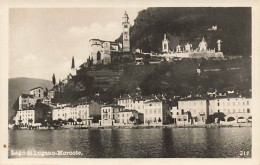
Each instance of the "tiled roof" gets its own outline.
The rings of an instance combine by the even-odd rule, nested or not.
[[[151,100],[145,101],[145,103],[160,102],[163,102],[161,100],[157,99],[153,99]]]
[[[139,111],[126,109],[117,113],[130,112],[135,112],[139,113],[137,112]]]
[[[107,104],[109,105],[104,105],[101,107],[125,107],[120,105],[114,104]]]
[[[22,98],[26,98],[31,97],[29,98],[34,98],[34,96],[29,94],[21,94]]]
[[[36,87],[31,89],[30,90],[30,91],[36,89],[40,88],[43,89],[42,87]]]

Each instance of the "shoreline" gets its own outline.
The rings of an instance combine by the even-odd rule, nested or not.
[[[215,124],[197,125],[148,125],[132,125],[124,126],[126,125],[118,126],[82,126],[78,125],[72,126],[70,124],[69,128],[68,126],[64,126],[57,128],[51,127],[47,127],[29,128],[13,129],[7,128],[10,130],[55,130],[74,129],[155,129],[174,128],[222,128],[245,127],[252,127],[252,124],[243,123],[245,124],[231,125],[221,125]]]

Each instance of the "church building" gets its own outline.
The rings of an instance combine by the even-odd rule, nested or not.
[[[90,56],[93,60],[93,64],[95,65],[100,64],[106,65],[111,63],[111,52],[129,52],[130,50],[130,36],[129,32],[130,26],[128,14],[127,15],[126,11],[123,17],[123,23],[122,21],[123,30],[123,44],[118,42],[108,41],[97,39],[91,39],[89,40],[91,53]]]

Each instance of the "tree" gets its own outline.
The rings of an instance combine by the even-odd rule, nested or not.
[[[233,121],[236,119],[233,117],[229,117],[227,120],[228,122]]]
[[[188,115],[188,121],[191,121],[191,124],[193,124],[193,119],[192,115],[190,111],[187,111]]]
[[[56,85],[56,81],[55,74],[53,72],[52,81],[53,85],[55,86]]]
[[[71,68],[75,68],[75,66],[74,55],[72,58],[72,63]]]
[[[28,119],[28,122],[32,124],[33,120],[34,119]]]
[[[78,117],[77,122],[81,123],[83,121],[81,120],[83,119],[79,118]]]
[[[209,115],[206,122],[208,123],[206,124],[214,123],[215,121],[215,116],[211,115]]]
[[[98,123],[99,121],[100,119],[101,121],[101,115],[96,115],[92,114],[94,115],[90,115],[90,117],[93,117],[92,122],[94,123]]]
[[[220,121],[225,121],[224,117],[227,116],[222,112],[217,112],[219,113],[214,113],[213,116],[218,119],[217,122],[218,123],[220,123]]]
[[[68,121],[69,122],[72,124],[74,121],[72,118],[69,118]]]
[[[44,97],[47,97],[48,95],[48,88],[46,88],[44,92]]]
[[[134,116],[131,116],[129,120],[133,123],[136,119]]]

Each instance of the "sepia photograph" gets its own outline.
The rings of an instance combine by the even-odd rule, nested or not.
[[[253,11],[251,6],[231,7],[146,7],[141,5],[134,7],[70,7],[66,8],[54,7],[44,7],[40,8],[30,7],[9,7],[8,12],[8,60],[6,70],[8,75],[7,116],[8,127],[7,136],[8,142],[2,146],[7,150],[8,161],[27,158],[47,158],[52,161],[56,158],[128,158],[238,158],[238,160],[251,160],[253,156],[253,124],[257,118],[253,117],[254,105],[252,85],[253,79],[252,55],[253,29],[252,19]]]

